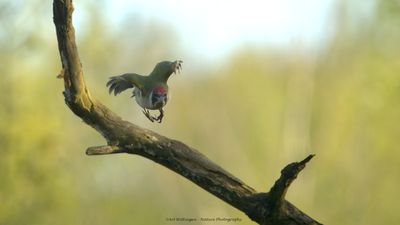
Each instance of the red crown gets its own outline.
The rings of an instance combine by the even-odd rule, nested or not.
[[[153,88],[153,92],[159,94],[163,94],[167,92],[165,88],[161,86],[155,86],[157,87]]]

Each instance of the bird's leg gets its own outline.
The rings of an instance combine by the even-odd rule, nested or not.
[[[164,113],[163,109],[159,109],[160,115],[157,117],[151,115],[149,110],[144,108],[143,109],[142,111],[146,117],[152,122],[156,121],[160,123],[162,122],[162,118],[164,117]]]
[[[162,108],[160,110],[159,108],[160,115],[156,118],[154,118],[156,122],[157,120],[160,124],[162,121],[162,119],[164,115],[164,112]]]
[[[142,112],[143,112],[146,117],[152,122],[154,122],[155,118],[154,117],[150,115],[150,113],[148,109],[143,108]]]

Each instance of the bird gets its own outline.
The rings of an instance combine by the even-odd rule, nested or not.
[[[145,76],[134,73],[127,73],[117,76],[110,77],[106,85],[109,89],[109,95],[113,92],[115,96],[128,89],[133,88],[132,98],[134,97],[137,104],[141,107],[144,114],[151,122],[155,121],[161,123],[164,116],[164,112],[163,107],[166,105],[169,98],[169,89],[167,82],[170,76],[181,72],[183,60],[176,60],[174,61],[164,61],[157,63],[153,70],[149,75]],[[159,116],[157,117],[151,115],[149,110],[159,110]]]

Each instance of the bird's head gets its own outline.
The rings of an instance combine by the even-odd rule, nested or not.
[[[170,61],[163,61],[158,63],[153,70],[149,76],[156,78],[163,82],[166,82],[170,76],[174,73],[180,73],[180,72],[182,68],[182,60],[177,60],[172,62]]]
[[[165,86],[155,86],[152,90],[150,94],[150,98],[152,107],[155,108],[161,108],[166,105],[166,104],[168,100],[168,88]]]

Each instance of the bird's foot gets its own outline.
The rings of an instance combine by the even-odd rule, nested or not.
[[[160,123],[161,123],[164,116],[164,114],[163,109],[158,110],[160,111],[160,115],[156,118],[154,118],[155,120],[156,121]]]
[[[149,110],[147,109],[143,109],[142,111],[147,118],[152,122],[156,121],[157,122],[161,123],[162,121],[163,116],[164,118],[164,113],[162,109],[158,110],[160,111],[160,115],[157,117],[151,115]]]
[[[148,109],[143,109],[142,111],[147,118],[152,122],[154,122],[155,117],[154,119],[154,117],[150,115],[150,113]]]

